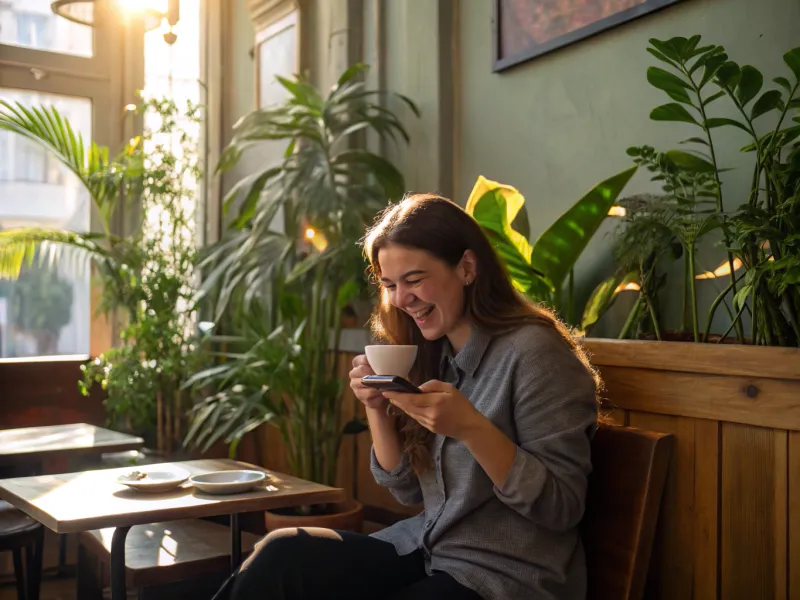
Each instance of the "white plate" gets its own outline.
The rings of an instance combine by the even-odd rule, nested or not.
[[[258,486],[266,477],[265,472],[250,470],[232,470],[228,471],[219,471],[191,476],[190,480],[194,486],[201,491],[212,494],[232,494],[244,492]]]
[[[152,469],[132,469],[117,478],[117,482],[127,486],[138,491],[155,493],[158,492],[168,491],[176,488],[186,481],[190,477],[190,473],[182,469],[172,468],[169,469],[156,467]],[[146,475],[142,478],[138,479],[133,476],[137,472]]]

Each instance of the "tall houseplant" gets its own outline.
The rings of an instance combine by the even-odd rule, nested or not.
[[[80,232],[34,227],[23,227],[0,231],[0,278],[17,279],[24,264],[31,264],[37,254],[54,260],[68,258],[89,259],[103,283],[103,308],[109,311],[120,308],[130,316],[135,309],[125,265],[132,250],[132,240],[113,233],[114,216],[126,198],[135,197],[143,176],[142,162],[143,154],[136,151],[137,139],[112,158],[108,148],[92,142],[86,143],[56,108],[48,106],[28,107],[20,103],[10,103],[0,99],[0,128],[26,138],[43,147],[75,176],[89,193],[92,219],[99,226],[97,231]]]
[[[783,58],[793,79],[782,76],[774,77],[775,88],[764,90],[764,75],[752,65],[740,65],[729,58],[722,46],[714,45],[701,46],[701,36],[689,38],[677,37],[667,40],[650,40],[648,51],[668,68],[650,67],[647,73],[649,83],[667,94],[674,101],[655,108],[650,115],[652,120],[688,124],[701,133],[682,142],[692,148],[690,152],[671,150],[662,154],[682,179],[705,180],[703,195],[714,203],[700,235],[717,226],[722,230],[729,282],[709,307],[705,327],[699,322],[697,305],[693,300],[692,339],[707,342],[714,314],[722,307],[730,312],[730,329],[717,339],[722,342],[734,331],[738,341],[762,345],[795,346],[800,345],[800,144],[800,48],[791,49]],[[723,149],[713,137],[713,130],[722,127],[734,127],[745,133],[749,142],[740,150],[754,157],[751,182],[738,207],[731,205],[736,189],[723,190],[721,183]],[[721,103],[725,99],[737,118],[712,116],[712,110]],[[681,202],[681,185],[672,185],[664,191],[676,201]],[[693,291],[697,275],[690,270],[686,275],[687,285]],[[750,314],[751,330],[745,333],[741,318]],[[694,256],[687,252],[686,260],[689,267],[694,268]],[[641,149],[632,149],[631,153],[641,161]],[[770,115],[772,124],[763,124]],[[663,173],[661,179],[671,183]]]
[[[135,151],[143,153],[142,163],[147,176],[141,183],[138,196],[142,222],[136,241],[126,256],[125,270],[130,274],[130,289],[134,303],[132,317],[122,330],[120,344],[82,367],[84,377],[80,387],[86,396],[93,384],[100,384],[107,393],[106,405],[110,418],[126,428],[150,434],[155,440],[157,450],[168,457],[179,449],[184,435],[189,399],[183,385],[200,365],[202,342],[196,320],[196,286],[194,268],[197,258],[195,235],[196,201],[202,165],[197,140],[200,122],[199,107],[188,102],[185,109],[179,108],[173,100],[152,98],[144,102],[138,110],[145,115],[145,132]]]
[[[283,159],[240,181],[225,199],[226,214],[238,203],[230,229],[204,259],[203,295],[213,300],[218,321],[227,315],[230,330],[216,339],[220,363],[196,375],[191,383],[211,392],[196,408],[188,442],[207,447],[222,439],[234,450],[243,436],[265,422],[279,430],[293,475],[330,485],[335,482],[339,446],[344,435],[365,429],[359,422],[341,423],[342,385],[337,366],[343,310],[364,288],[363,263],[357,243],[367,225],[389,200],[399,200],[404,191],[403,177],[390,161],[358,144],[364,133],[371,130],[387,140],[409,140],[405,129],[396,115],[377,101],[378,92],[369,90],[357,79],[364,67],[359,64],[345,71],[326,97],[304,78],[276,78],[289,94],[285,103],[256,111],[243,118],[236,126],[232,142],[222,156],[221,169],[233,167],[245,148],[266,140],[281,140],[287,145]],[[398,97],[416,114],[416,108],[409,99]]]

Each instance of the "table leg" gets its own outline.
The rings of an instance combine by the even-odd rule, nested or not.
[[[230,517],[231,543],[231,572],[234,573],[241,563],[241,532],[238,514],[232,514]]]
[[[110,560],[111,600],[127,600],[126,569],[125,564],[125,542],[130,527],[117,527],[114,531],[112,538]]]

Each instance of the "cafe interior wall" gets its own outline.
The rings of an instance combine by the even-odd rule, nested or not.
[[[678,142],[698,133],[691,125],[660,123],[648,120],[651,109],[671,100],[646,82],[646,69],[657,62],[646,50],[650,38],[703,35],[703,44],[722,44],[734,61],[761,69],[769,86],[773,77],[788,74],[781,55],[800,44],[796,25],[800,20],[800,3],[792,0],[687,0],[500,73],[492,73],[492,2],[481,0],[460,0],[457,21],[459,76],[455,91],[458,137],[455,172],[455,195],[463,203],[477,175],[516,186],[525,196],[534,237],[594,184],[632,164],[624,151],[630,146],[647,144],[663,150],[679,147]],[[752,174],[752,155],[741,155],[738,150],[749,141],[744,133],[729,127],[714,132],[723,165],[737,169],[722,176],[727,209],[745,202]],[[597,284],[611,273],[610,236],[612,222],[609,218],[588,247],[575,270],[578,294],[585,298]],[[634,298],[631,293],[613,309],[596,333],[616,336]],[[712,270],[723,260],[723,250],[707,242],[699,255],[702,270]],[[658,191],[646,172],[638,173],[624,194]],[[708,306],[717,293],[712,282],[699,282],[700,306]],[[670,311],[668,325],[677,326],[680,310]],[[713,109],[720,110],[725,104],[721,100]],[[722,310],[718,317],[728,319]],[[715,115],[734,117],[733,113]]]
[[[795,0],[687,0],[498,73],[492,71],[492,0],[303,0],[301,65],[322,89],[327,89],[346,66],[359,59],[371,65],[368,84],[410,96],[423,111],[418,120],[400,103],[392,106],[408,126],[412,143],[404,147],[368,140],[396,162],[406,176],[407,191],[438,192],[464,204],[478,175],[517,187],[524,195],[534,238],[594,184],[632,164],[624,151],[630,146],[647,144],[663,150],[678,147],[678,142],[697,133],[688,125],[658,123],[649,120],[650,109],[669,100],[646,82],[646,69],[656,61],[646,50],[649,39],[702,34],[704,43],[722,44],[734,60],[761,68],[767,80],[786,73],[781,55],[798,44],[796,23],[800,22],[800,4]],[[223,129],[226,135],[237,118],[255,106],[252,24],[246,0],[231,2]],[[736,168],[722,177],[728,209],[744,201],[749,184],[751,157],[737,152],[746,142],[740,131],[725,127],[714,131],[724,166]],[[613,270],[610,249],[614,220],[608,219],[576,266],[576,286],[579,303]],[[632,293],[619,301],[593,333],[615,337],[634,298]],[[712,270],[724,258],[714,239],[708,239],[699,254],[700,270]],[[645,172],[637,173],[624,194],[658,191]],[[246,160],[222,179],[225,190],[254,167]],[[714,282],[699,282],[699,305],[707,305],[717,292]],[[678,309],[667,315],[667,328],[678,325]],[[722,110],[717,116],[735,116]]]

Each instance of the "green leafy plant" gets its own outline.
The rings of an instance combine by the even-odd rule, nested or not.
[[[574,265],[625,187],[638,169],[633,167],[611,177],[595,186],[543,232],[533,243],[528,241],[529,231],[523,197],[515,188],[487,180],[480,176],[475,185],[466,206],[466,211],[475,218],[487,234],[507,268],[515,287],[533,299],[554,307],[571,324],[577,324],[574,303]]]
[[[649,146],[629,148],[628,152],[636,163],[654,173],[653,180],[662,182],[663,195],[659,197],[638,197],[619,203],[631,213],[619,225],[623,231],[615,246],[615,254],[620,266],[619,274],[624,275],[634,269],[639,273],[640,297],[633,310],[644,309],[651,317],[656,338],[661,340],[661,330],[655,308],[657,290],[663,282],[655,277],[658,261],[661,257],[684,258],[684,267],[682,303],[683,307],[683,332],[688,329],[687,319],[691,319],[691,336],[696,341],[701,341],[696,285],[698,244],[704,236],[720,227],[721,219],[716,210],[717,182],[715,175],[706,171],[691,171],[679,166],[681,153],[659,153]],[[625,338],[638,317],[634,314],[627,322],[620,335]]]
[[[674,101],[654,109],[650,116],[652,120],[691,124],[702,134],[683,141],[693,149],[688,152],[671,150],[664,155],[681,173],[704,178],[703,197],[714,200],[716,214],[713,219],[720,227],[726,250],[730,283],[712,304],[703,337],[698,334],[699,325],[694,317],[693,329],[695,340],[706,339],[715,312],[721,305],[730,308],[725,298],[732,297],[733,311],[730,330],[721,337],[720,342],[734,329],[739,341],[746,341],[741,318],[745,312],[751,313],[750,339],[752,343],[770,345],[797,345],[800,341],[798,318],[800,314],[800,212],[798,198],[798,152],[800,93],[800,48],[790,50],[783,57],[794,81],[781,76],[772,79],[777,88],[764,90],[764,75],[753,66],[738,64],[730,59],[722,46],[714,45],[701,46],[701,36],[677,37],[667,40],[652,39],[647,50],[668,68],[650,67],[646,73],[650,84],[666,93]],[[742,150],[755,156],[751,185],[742,205],[733,210],[720,182],[724,169],[720,163],[720,152],[711,132],[718,127],[734,127],[745,133],[751,140]],[[711,116],[710,111],[724,97],[739,116],[735,118]],[[761,123],[766,115],[773,115],[773,124],[765,129]],[[736,258],[742,261],[745,271],[743,276],[736,273]]]
[[[99,383],[107,393],[106,406],[110,419],[118,425],[135,431],[155,433],[157,449],[168,456],[181,445],[189,396],[183,385],[201,364],[201,341],[197,332],[195,297],[194,265],[196,261],[195,228],[195,201],[201,166],[195,133],[199,132],[199,108],[190,103],[182,111],[172,99],[154,99],[146,100],[138,110],[145,115],[145,133],[136,151],[143,153],[142,163],[147,174],[140,191],[142,226],[136,242],[125,256],[127,271],[136,275],[130,279],[130,294],[135,300],[131,319],[121,332],[121,345],[108,351],[83,367],[82,392],[87,395],[93,384]]]
[[[128,257],[136,241],[112,233],[113,216],[126,197],[135,197],[143,176],[142,153],[136,151],[139,140],[135,140],[114,158],[110,158],[109,149],[92,142],[86,143],[56,108],[48,106],[27,107],[20,103],[10,103],[0,99],[0,128],[21,136],[43,147],[77,177],[89,193],[93,220],[99,224],[101,231],[80,232],[34,227],[22,227],[0,231],[0,278],[17,279],[24,264],[31,265],[36,254],[53,262],[68,259],[77,261],[90,260],[103,282],[103,308],[107,310],[123,308],[131,315],[135,310],[130,285],[130,275],[127,270]]]
[[[341,435],[363,430],[363,424],[341,424],[341,386],[337,363],[343,311],[364,289],[363,262],[358,243],[366,225],[389,200],[399,200],[404,191],[403,177],[391,162],[361,146],[362,135],[370,130],[390,141],[408,141],[407,131],[395,114],[376,101],[378,92],[369,90],[357,79],[365,66],[357,65],[347,70],[325,98],[303,76],[295,79],[276,78],[289,94],[285,103],[250,113],[236,125],[231,143],[223,154],[220,169],[233,167],[245,149],[266,140],[286,142],[284,158],[239,181],[225,199],[225,213],[232,225],[219,242],[209,249],[201,263],[206,273],[200,295],[213,301],[215,319],[228,327],[213,339],[218,363],[193,377],[192,384],[208,392],[206,400],[198,404],[186,443],[206,447],[224,439],[234,453],[243,435],[266,421],[277,427],[283,439],[292,472],[305,479],[333,484]],[[418,111],[410,99],[399,97],[416,115]]]

